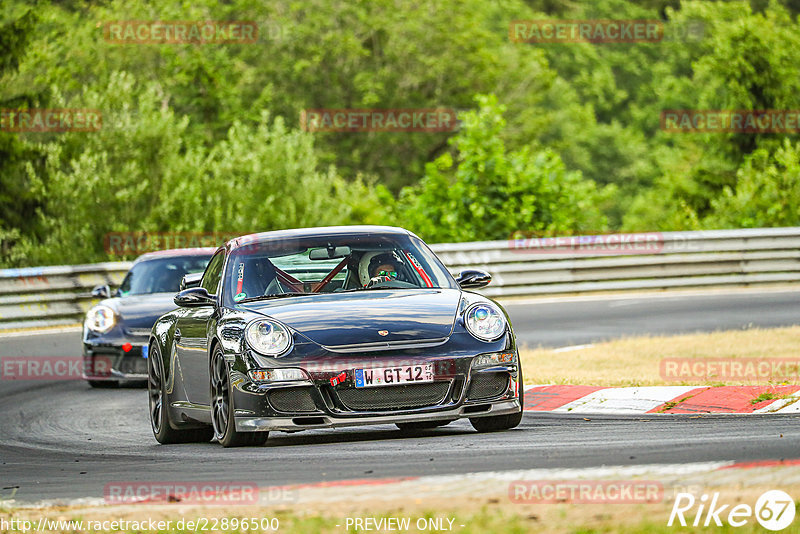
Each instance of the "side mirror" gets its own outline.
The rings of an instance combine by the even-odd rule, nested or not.
[[[91,297],[102,298],[109,298],[111,295],[111,291],[108,285],[98,285],[93,288],[91,292]]]
[[[215,297],[209,294],[205,288],[200,287],[186,288],[174,296],[174,302],[177,306],[184,307],[193,307],[210,306],[215,303]]]
[[[485,287],[491,282],[492,276],[488,273],[484,271],[468,269],[460,272],[456,279],[456,281],[462,289],[473,289]]]
[[[180,283],[180,289],[181,291],[188,288],[198,287],[201,281],[203,274],[201,271],[196,273],[191,273],[184,275]]]

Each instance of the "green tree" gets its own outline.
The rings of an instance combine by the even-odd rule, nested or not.
[[[270,122],[266,113],[255,127],[234,122],[225,140],[209,148],[187,141],[188,117],[180,117],[163,104],[166,95],[158,83],[139,84],[131,73],[113,72],[106,90],[85,89],[81,100],[68,100],[54,89],[54,103],[59,107],[81,107],[104,110],[102,130],[95,132],[68,132],[38,147],[47,156],[43,170],[27,168],[36,193],[44,202],[38,216],[44,237],[23,236],[13,254],[31,264],[98,261],[108,258],[104,245],[109,232],[174,231],[204,231],[236,234],[318,224],[373,222],[377,202],[375,190],[360,180],[344,181],[333,167],[320,171],[311,134],[288,128],[280,118]]]
[[[480,109],[463,114],[463,129],[450,141],[455,155],[447,152],[426,166],[426,174],[419,185],[403,190],[397,209],[397,218],[426,239],[434,242],[507,239],[517,232],[533,232],[543,235],[604,230],[606,222],[598,206],[605,198],[592,181],[582,179],[580,172],[568,171],[557,155],[552,150],[532,151],[526,147],[511,152],[507,149],[502,138],[502,132],[506,124],[503,118],[504,109],[493,95],[475,97]]]
[[[26,166],[39,165],[42,156],[35,146],[21,138],[18,134],[6,132],[0,128],[0,264],[10,258],[11,250],[23,234],[34,234],[38,229],[35,223],[35,212],[41,205],[41,201],[32,192],[31,185],[27,177]],[[32,10],[13,9],[8,5],[0,14],[0,110],[7,108],[25,108],[33,106],[44,101],[43,95],[15,85],[17,71],[30,46],[38,19]]]
[[[665,109],[788,110],[800,108],[800,78],[797,73],[800,62],[800,37],[797,23],[783,6],[773,0],[763,12],[755,13],[747,2],[716,3],[692,1],[682,3],[680,12],[672,13],[678,21],[694,20],[703,22],[705,38],[688,51],[676,52],[676,56],[690,59],[690,69],[680,68],[674,58],[666,60],[660,100],[651,115]],[[675,133],[659,132],[653,138],[654,152],[661,174],[651,191],[643,191],[631,205],[624,219],[623,228],[631,230],[662,229],[677,230],[706,226],[703,220],[712,214],[714,202],[727,190],[737,190],[738,171],[749,155],[762,148],[773,153],[790,134],[762,133]],[[656,78],[651,85],[656,88]]]
[[[321,168],[311,134],[288,127],[281,117],[271,120],[265,111],[256,126],[236,121],[230,128],[226,139],[216,144],[206,154],[196,151],[187,155],[191,161],[169,174],[164,183],[164,193],[150,220],[158,230],[216,231],[230,233],[247,233],[297,227],[370,222],[378,222],[378,203],[375,191],[360,179],[348,182],[341,177],[333,165]]]
[[[766,149],[759,149],[747,157],[742,167],[738,170],[736,188],[726,188],[721,196],[712,201],[713,212],[703,222],[710,228],[736,228],[794,226],[800,225],[800,143],[792,144],[787,138],[782,146],[771,153]]]
[[[504,0],[498,3],[475,0],[447,0],[426,6],[411,1],[377,0],[364,1],[320,0],[290,3],[249,0],[199,0],[189,3],[134,3],[123,0],[112,0],[103,4],[73,6],[57,4],[43,6],[42,13],[48,29],[37,36],[35,52],[22,67],[21,82],[35,88],[56,85],[67,95],[80,92],[84,86],[105,86],[111,71],[128,71],[169,88],[169,105],[177,114],[191,118],[187,134],[209,145],[224,138],[234,121],[257,123],[265,109],[273,116],[283,116],[290,128],[299,125],[300,111],[311,108],[469,108],[475,93],[493,91],[509,104],[514,122],[521,125],[537,115],[536,108],[553,77],[540,50],[508,41],[508,21],[531,14],[519,0]],[[323,164],[333,163],[349,178],[361,174],[374,176],[394,190],[414,182],[423,173],[425,164],[446,149],[449,133],[423,133],[370,132],[366,133],[316,133],[316,146]],[[103,25],[112,20],[252,20],[259,24],[259,42],[226,45],[156,44],[114,44],[103,40]]]

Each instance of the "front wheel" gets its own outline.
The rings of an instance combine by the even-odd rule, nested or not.
[[[158,348],[155,344],[150,347],[150,354],[148,360],[148,386],[149,412],[152,430],[157,441],[162,444],[201,442],[209,442],[212,436],[212,430],[208,427],[196,429],[176,429],[172,428],[167,403],[166,389],[162,359]]]
[[[470,422],[474,429],[480,432],[490,432],[508,430],[519,425],[522,419],[524,406],[524,384],[522,378],[522,373],[520,368],[519,375],[519,384],[520,392],[519,397],[520,407],[520,411],[516,413],[506,415],[482,417],[470,418]]]
[[[235,428],[233,397],[231,392],[230,377],[227,363],[224,358],[221,348],[217,347],[213,353],[210,370],[212,420],[215,439],[224,447],[258,446],[264,444],[268,437],[268,432],[238,432]]]

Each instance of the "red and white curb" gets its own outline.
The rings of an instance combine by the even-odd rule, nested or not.
[[[604,387],[573,385],[535,385],[525,387],[524,407],[525,411],[583,414],[687,414],[722,413],[742,414],[761,413],[796,414],[800,412],[800,385],[724,386],[713,387],[681,386],[617,387]]]

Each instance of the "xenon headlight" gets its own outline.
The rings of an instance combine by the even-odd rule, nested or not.
[[[306,380],[308,377],[302,369],[296,368],[279,368],[277,369],[262,369],[252,370],[249,372],[251,379],[257,382],[286,381]]]
[[[292,336],[288,329],[280,323],[271,319],[260,319],[252,322],[246,327],[245,334],[245,339],[250,347],[261,355],[276,357],[281,355],[288,351],[292,345]]]
[[[106,333],[113,327],[116,321],[116,316],[113,309],[104,305],[98,305],[90,309],[87,313],[84,326],[91,331],[97,333]]]
[[[474,336],[483,341],[492,341],[498,338],[504,334],[506,327],[506,320],[502,313],[494,306],[484,303],[477,303],[469,307],[465,314],[465,322],[467,330]]]

